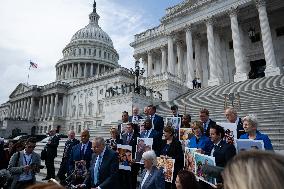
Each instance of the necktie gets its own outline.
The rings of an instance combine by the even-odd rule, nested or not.
[[[85,144],[82,145],[81,153],[84,158],[85,152]]]
[[[146,138],[148,138],[149,130],[146,130]]]
[[[97,158],[97,160],[95,164],[94,171],[94,181],[95,187],[98,183],[99,179],[99,169],[101,162],[101,160],[102,158],[100,154]]]
[[[127,137],[127,144],[129,144],[130,140],[130,134],[128,132]]]

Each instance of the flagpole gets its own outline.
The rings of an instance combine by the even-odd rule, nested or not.
[[[30,65],[28,69],[27,82],[27,87],[29,84],[29,78],[30,70],[31,66]],[[31,63],[31,60],[30,61]]]

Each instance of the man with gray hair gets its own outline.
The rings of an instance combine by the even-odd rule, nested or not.
[[[139,114],[139,108],[137,107],[133,107],[132,112],[132,116],[129,116],[129,120],[127,121],[134,123],[138,123],[141,118],[142,120],[142,118]]]
[[[74,146],[80,143],[80,141],[79,140],[75,138],[75,132],[72,130],[71,129],[68,133],[68,139],[65,144],[63,155],[59,170],[57,174],[57,175],[60,180],[62,185],[67,184],[63,182],[66,178],[66,172],[68,176],[70,173],[68,169],[69,169],[69,164],[68,160],[69,160],[72,148]]]
[[[117,188],[119,187],[118,176],[118,171],[119,165],[118,156],[116,152],[111,149],[107,146],[106,147],[105,140],[101,137],[96,137],[92,142],[92,146],[94,153],[92,157],[91,165],[89,169],[89,171],[84,182],[80,187],[94,188],[98,189],[111,188]]]
[[[238,117],[237,112],[235,109],[230,107],[226,109],[224,115],[225,113],[225,116],[229,123],[235,123],[237,126],[237,138],[239,139],[242,134],[245,134],[245,131],[244,131],[242,119]]]

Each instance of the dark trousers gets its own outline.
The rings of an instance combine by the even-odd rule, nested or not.
[[[33,180],[30,180],[26,181],[18,181],[15,186],[16,189],[25,189],[30,186],[34,184]]]
[[[54,158],[50,157],[51,158],[46,158],[45,163],[47,170],[47,176],[46,176],[48,179],[53,178],[55,178],[55,171],[54,162]]]
[[[61,161],[60,167],[58,171],[57,175],[60,180],[60,181],[64,181],[66,178],[66,174],[68,171],[67,172],[68,166],[68,158],[62,158],[62,163]]]

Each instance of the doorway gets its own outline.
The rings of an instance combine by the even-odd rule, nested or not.
[[[266,63],[264,59],[259,59],[261,60],[251,61],[250,63],[251,69],[249,73],[249,79],[253,79],[265,77],[265,72],[264,72],[266,68]]]

